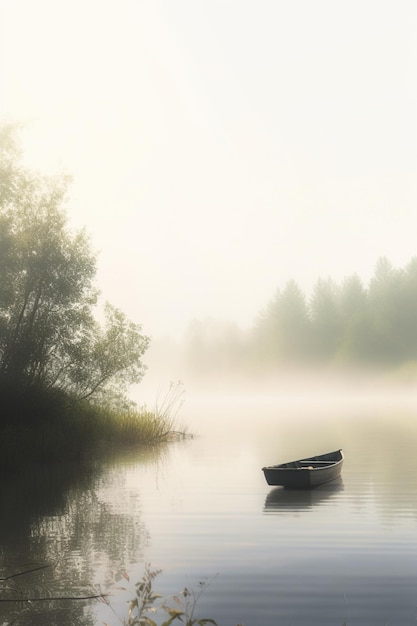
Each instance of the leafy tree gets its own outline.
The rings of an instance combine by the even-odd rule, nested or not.
[[[255,323],[252,333],[252,350],[256,361],[272,365],[276,364],[278,360],[279,348],[279,332],[278,321],[276,312],[281,296],[281,292],[278,288],[275,294],[266,307],[259,315]]]
[[[308,307],[303,294],[294,281],[289,281],[283,291],[278,289],[267,307],[258,318],[253,333],[253,353],[258,357],[258,363],[268,365],[314,357],[324,361],[334,360],[384,365],[417,359],[417,257],[412,258],[405,268],[394,268],[387,258],[381,257],[376,264],[374,274],[368,287],[364,287],[357,274],[350,275],[339,285],[332,280],[319,279],[315,285]]]
[[[320,279],[316,282],[311,299],[310,306],[313,333],[314,337],[314,349],[317,357],[326,359],[334,356],[341,341],[343,324],[341,319],[340,308],[340,299],[338,286],[329,278],[328,280]]]
[[[369,321],[367,313],[367,292],[357,274],[353,274],[345,279],[342,284],[340,291],[340,315],[343,333],[339,347],[337,351],[337,358],[343,361],[349,361],[362,360],[366,359],[366,350],[369,333]]]
[[[417,358],[417,257],[413,257],[404,270],[399,308],[400,318],[397,325],[398,339],[401,346],[404,358],[409,359],[413,359]]]
[[[257,344],[257,353],[260,358],[272,365],[300,362],[309,358],[311,353],[311,326],[308,309],[305,297],[295,280],[290,280],[282,291],[278,289],[264,312],[259,317],[254,332],[254,339]]]
[[[98,293],[93,282],[96,272],[96,261],[85,232],[70,233],[63,206],[69,181],[66,177],[45,178],[27,170],[22,166],[13,126],[2,127],[0,135],[0,389],[4,394],[6,389],[32,392],[36,389],[60,391],[72,399],[101,398],[106,394],[140,380],[145,372],[141,360],[150,339],[142,335],[140,326],[128,321],[122,313],[108,305],[106,309],[106,324],[103,330],[93,316],[93,307],[97,304]]]
[[[368,340],[370,360],[385,362],[395,361],[401,358],[402,348],[398,341],[401,318],[400,312],[404,281],[404,269],[395,269],[386,257],[381,257],[376,264],[374,274],[369,285],[368,294],[370,325]]]
[[[363,316],[366,308],[367,298],[367,293],[363,285],[361,280],[357,274],[354,274],[344,279],[340,291],[340,314],[342,319],[346,322],[354,318]]]
[[[393,268],[386,258],[380,258],[376,266],[374,276],[371,281],[369,291],[369,296],[373,325],[373,349],[374,357],[388,361],[397,362],[417,358],[417,258],[413,258],[407,266],[399,269]]]
[[[302,360],[309,356],[310,352],[311,336],[311,328],[308,309],[305,297],[298,285],[294,280],[289,280],[276,302],[275,311],[277,326],[277,340],[280,361],[293,362]]]

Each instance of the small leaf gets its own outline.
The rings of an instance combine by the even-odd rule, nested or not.
[[[143,623],[147,625],[148,626],[157,626],[156,622],[151,619],[147,617],[146,617],[144,618],[143,619]]]
[[[149,593],[148,599],[153,602],[158,599],[163,597],[163,596],[153,591]]]
[[[177,619],[179,619],[182,623],[183,621],[183,620],[181,616],[175,616],[177,615],[170,617],[170,618],[161,624],[161,626],[169,626]]]
[[[134,609],[134,608],[138,606],[138,601],[139,600],[136,599],[132,600],[129,606],[128,614],[128,618],[129,620],[131,616]]]
[[[182,616],[183,615],[184,615],[183,611],[179,609],[170,608],[168,607],[164,607],[164,610],[172,617],[177,618]]]
[[[122,576],[129,582],[130,582],[130,579],[127,573],[126,572],[122,572]]]

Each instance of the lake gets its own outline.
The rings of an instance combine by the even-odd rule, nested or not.
[[[127,614],[127,602],[143,574],[145,562],[162,571],[155,580],[154,589],[165,596],[178,594],[184,587],[200,595],[195,616],[214,618],[220,626],[337,626],[344,623],[357,626],[410,625],[417,621],[417,401],[411,389],[393,393],[385,389],[334,390],[331,394],[309,388],[295,394],[294,390],[199,393],[188,396],[180,417],[194,435],[158,451],[131,452],[85,468],[73,467],[46,468],[3,478],[0,491],[0,573],[2,588],[1,597],[52,597],[110,592],[110,606],[100,602],[51,600],[31,603],[1,603],[0,623],[37,624],[120,624]],[[339,448],[344,449],[345,461],[341,479],[310,491],[295,492],[267,486],[261,467]],[[18,576],[14,575],[42,566],[46,568]]]

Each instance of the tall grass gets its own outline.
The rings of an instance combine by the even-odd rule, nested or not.
[[[171,384],[166,394],[162,397],[158,396],[153,410],[149,410],[145,405],[138,407],[132,404],[102,403],[76,403],[32,420],[17,420],[0,425],[0,466],[19,466],[33,462],[41,463],[45,462],[70,461],[94,456],[114,448],[141,447],[156,445],[169,439],[174,432],[177,414],[184,400],[184,389],[181,383]]]
[[[167,392],[161,398],[161,393],[159,390],[157,397],[154,412],[156,416],[170,426],[171,431],[172,430],[179,411],[183,405],[185,393],[184,386],[181,381],[175,383],[171,383]]]
[[[185,393],[183,383],[170,383],[168,391],[162,396],[158,393],[153,410],[148,409],[146,405],[139,407],[127,407],[123,409],[115,409],[111,407],[100,407],[97,428],[103,438],[111,438],[115,443],[138,445],[149,445],[166,440],[176,433],[176,422],[178,413],[184,401]]]

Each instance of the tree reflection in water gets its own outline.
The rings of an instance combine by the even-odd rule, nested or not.
[[[118,462],[117,472],[111,472],[113,460],[107,464],[61,465],[50,467],[38,467],[2,478],[0,486],[0,600],[0,623],[67,625],[87,626],[95,622],[87,610],[91,601],[49,600],[27,604],[24,599],[93,595],[111,587],[127,566],[142,559],[149,535],[141,519],[139,498],[130,494],[129,515],[119,511],[111,496],[124,479],[123,464]],[[23,599],[20,603],[3,602],[10,597]],[[149,456],[138,459],[136,454],[135,463],[149,461]],[[10,575],[30,570],[35,570],[10,579]],[[157,450],[149,453],[154,459],[162,453]],[[50,567],[38,569],[42,564]]]

